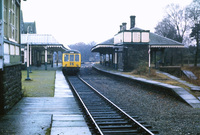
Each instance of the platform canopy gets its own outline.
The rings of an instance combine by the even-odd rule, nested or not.
[[[64,47],[63,44],[61,44],[58,42],[57,41],[52,35],[48,34],[22,34],[21,37],[21,44],[23,45],[27,45],[28,42],[32,47],[36,47],[38,48],[42,47],[46,47],[49,49],[47,50],[59,51],[63,52],[69,49],[69,48]]]

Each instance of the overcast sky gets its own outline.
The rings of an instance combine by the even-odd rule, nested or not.
[[[122,22],[126,22],[128,30],[130,27],[130,16],[135,14],[136,18],[136,27],[137,27],[154,32],[154,29],[158,22],[162,20],[162,19],[165,14],[165,7],[169,4],[174,3],[183,6],[190,4],[193,0],[29,0],[25,1],[22,1],[22,6],[23,16],[24,22],[36,22],[37,34],[51,34],[55,37],[58,42],[62,44],[67,45],[79,42],[83,42],[88,43],[94,41],[98,43],[106,40],[112,37],[119,31],[119,27]]]

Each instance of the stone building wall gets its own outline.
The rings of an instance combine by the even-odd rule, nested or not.
[[[141,61],[142,62],[148,62],[148,45],[132,45],[134,46],[129,46],[127,50],[127,54],[128,54],[126,59],[127,59],[126,61],[127,65],[126,70],[130,71],[137,68]]]
[[[123,53],[124,53],[122,48],[121,47],[118,51],[118,70],[123,71],[124,71],[124,65],[123,58],[124,60]]]
[[[10,110],[22,97],[21,86],[21,64],[17,64],[19,65],[13,65],[4,67],[4,70],[2,71],[0,71],[0,114],[4,114]]]
[[[149,57],[148,51],[149,49],[148,45],[129,45],[119,48],[118,53],[118,70],[123,71],[131,71],[137,68],[140,63],[140,62],[144,62],[148,63]]]

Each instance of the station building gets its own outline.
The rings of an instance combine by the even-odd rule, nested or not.
[[[1,0],[0,3],[0,114],[3,114],[7,112],[14,104],[20,100],[22,96],[21,87],[21,74],[20,45],[20,41],[21,37],[20,32],[20,22],[21,16],[20,14],[21,0]]]
[[[142,62],[147,62],[151,68],[153,66],[156,68],[161,65],[162,66],[166,66],[166,65],[171,62],[167,62],[167,55],[166,50],[169,49],[176,49],[181,50],[181,48],[185,48],[183,44],[165,37],[163,37],[154,33],[153,33],[148,30],[144,30],[140,28],[135,27],[135,16],[130,16],[130,29],[127,29],[126,26],[127,23],[122,23],[122,25],[120,25],[120,31],[113,37],[103,42],[98,44],[92,48],[91,49],[92,52],[99,52],[100,54],[100,64],[107,66],[113,67],[121,71],[132,71],[132,70],[137,68],[141,61]],[[181,55],[176,55],[177,58]]]
[[[22,65],[26,63],[39,65],[41,64],[48,65],[46,64],[52,63],[52,56],[53,52],[58,51],[63,51],[67,49],[63,45],[58,43],[53,36],[45,34],[36,34],[36,28],[35,23],[24,23],[23,21],[21,9],[21,0],[0,0],[0,115],[4,114],[10,110],[22,97],[21,85],[21,73]],[[31,45],[28,48],[27,45]],[[44,68],[47,69],[46,65]],[[29,51],[29,55],[27,55]]]

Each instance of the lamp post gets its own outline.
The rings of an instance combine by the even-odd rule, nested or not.
[[[149,51],[148,49],[149,59],[149,65],[148,63],[149,67],[149,76],[151,72],[151,46],[149,44]]]
[[[29,73],[32,73],[31,69],[32,61],[32,52],[31,43],[30,45],[30,68]]]
[[[30,48],[30,55],[29,60],[30,58],[29,66],[29,70],[30,68],[29,73],[32,73],[31,69],[32,61],[32,50],[31,43],[29,44]],[[32,32],[32,28],[33,27],[29,26],[27,28],[27,34]],[[30,32],[29,30],[30,28]]]
[[[28,26],[27,29],[27,78],[24,80],[29,81],[32,79],[29,77],[29,61],[30,63],[29,54],[29,43],[28,39],[29,35],[28,31],[30,26]]]

